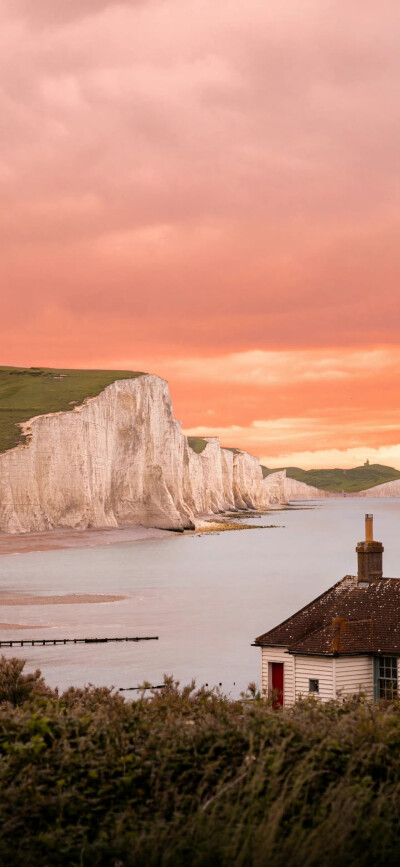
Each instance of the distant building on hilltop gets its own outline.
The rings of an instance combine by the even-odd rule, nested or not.
[[[383,578],[382,563],[383,545],[373,540],[373,515],[365,515],[365,541],[359,542],[356,548],[358,559],[358,576],[346,576],[323,594],[279,625],[257,638],[254,645],[261,647],[262,661],[262,690],[264,694],[275,693],[277,704],[290,705],[301,696],[313,695],[323,701],[346,697],[363,692],[369,700],[394,699],[398,694],[398,670],[400,654],[400,578]]]

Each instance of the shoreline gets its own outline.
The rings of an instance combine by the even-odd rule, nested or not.
[[[110,527],[84,529],[58,528],[51,530],[17,534],[10,534],[0,533],[0,556],[5,555],[41,552],[52,550],[71,549],[106,546],[116,544],[138,542],[153,539],[163,539],[188,535],[204,532],[202,528],[206,522],[222,523],[224,519],[234,521],[254,517],[260,517],[273,511],[282,511],[278,508],[271,507],[266,510],[241,510],[236,513],[228,512],[215,515],[198,515],[199,527],[195,529],[180,532],[137,525],[129,527],[108,528]],[[208,532],[217,532],[217,529],[209,529]],[[245,529],[240,526],[234,529]]]
[[[80,530],[65,528],[46,531],[20,534],[6,534],[0,533],[0,555],[20,554],[65,549],[75,549],[91,547],[98,547],[124,543],[142,541],[148,539],[162,539],[177,535],[174,531],[164,530],[137,525],[133,527],[121,528],[92,528]]]
[[[104,546],[191,535],[220,532],[227,529],[231,530],[272,528],[280,525],[254,526],[235,525],[237,521],[242,521],[252,518],[258,518],[287,511],[314,509],[326,498],[319,500],[294,500],[284,504],[274,504],[264,509],[230,511],[214,514],[202,514],[197,516],[198,526],[193,529],[181,531],[161,529],[142,525],[123,527],[95,527],[83,529],[57,528],[51,530],[14,534],[0,533],[0,556],[50,551],[52,550],[75,549]],[[359,496],[359,494],[348,494],[348,498]],[[214,527],[207,526],[213,523]],[[231,527],[227,526],[231,521]]]

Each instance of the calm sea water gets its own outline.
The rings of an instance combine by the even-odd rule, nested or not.
[[[384,543],[384,576],[400,576],[400,499],[338,499],[304,504],[305,508],[273,513],[251,521],[255,524],[273,523],[283,525],[277,529],[246,530],[215,535],[187,536],[91,548],[8,555],[0,557],[0,590],[28,591],[35,594],[94,593],[117,593],[129,597],[119,603],[17,607],[3,607],[0,621],[42,626],[32,631],[32,637],[65,637],[158,635],[160,641],[118,645],[44,647],[5,650],[6,655],[24,656],[30,669],[40,667],[49,683],[62,689],[72,684],[79,686],[89,683],[119,687],[135,686],[146,680],[160,685],[164,672],[173,674],[183,685],[195,677],[197,683],[222,684],[222,690],[235,696],[252,681],[260,682],[260,650],[250,646],[255,637],[284,619],[343,576],[356,573],[355,543],[364,537],[364,513],[374,512],[374,536]],[[2,638],[31,638],[26,630],[3,633]]]

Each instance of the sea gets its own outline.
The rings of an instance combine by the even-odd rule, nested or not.
[[[84,548],[5,555],[0,557],[0,591],[45,595],[76,593],[116,594],[127,597],[119,602],[2,607],[0,621],[41,626],[36,630],[1,631],[1,639],[158,636],[157,640],[134,643],[79,644],[1,649],[2,654],[26,658],[26,670],[41,669],[47,682],[62,691],[71,685],[80,687],[90,683],[126,690],[125,697],[134,698],[139,694],[134,688],[146,682],[159,687],[167,673],[183,686],[195,680],[197,685],[217,686],[222,692],[236,698],[253,682],[260,686],[260,649],[252,645],[257,636],[272,628],[347,574],[357,574],[355,544],[364,538],[364,514],[374,513],[374,537],[384,544],[384,576],[400,578],[400,499],[341,498],[294,503],[290,508],[246,519],[255,529],[209,534],[174,534],[166,538]],[[260,528],[271,523],[273,528]]]

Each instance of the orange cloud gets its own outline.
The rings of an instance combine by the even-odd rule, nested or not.
[[[321,382],[326,383],[336,379],[341,381],[356,377],[370,379],[372,370],[375,376],[383,372],[389,375],[400,376],[400,347],[372,347],[364,350],[344,349],[339,351],[325,349],[301,350],[252,350],[242,353],[233,353],[226,356],[199,358],[188,357],[169,361],[168,366],[169,372],[178,381],[223,383],[262,387],[275,385],[279,386],[307,382]]]
[[[355,2],[266,0],[137,0],[72,0],[64,4],[50,0],[5,0],[0,15],[2,149],[0,175],[3,206],[0,221],[1,284],[0,349],[2,363],[105,367],[140,366],[169,377],[176,410],[187,428],[197,428],[209,419],[218,430],[238,425],[251,447],[253,426],[258,420],[319,419],[321,450],[353,448],[353,439],[374,449],[387,444],[396,397],[398,357],[392,348],[398,339],[400,261],[398,255],[399,186],[392,181],[397,176],[400,123],[398,43],[399,9],[393,2]],[[295,447],[308,451],[305,439]]]
[[[328,415],[280,418],[269,420],[255,420],[247,428],[236,424],[229,427],[215,427],[203,425],[185,431],[188,435],[201,436],[218,436],[223,445],[240,447],[259,456],[266,465],[271,466],[293,465],[296,460],[304,469],[321,465],[321,461],[327,466],[327,458],[341,461],[340,465],[351,465],[342,462],[350,459],[359,461],[376,456],[392,458],[400,468],[400,448],[398,444],[400,424],[400,411],[391,414],[390,422],[385,414],[376,414],[368,421],[358,419],[356,428],[354,414],[342,412],[337,420]],[[374,446],[377,441],[382,444],[378,447]]]

